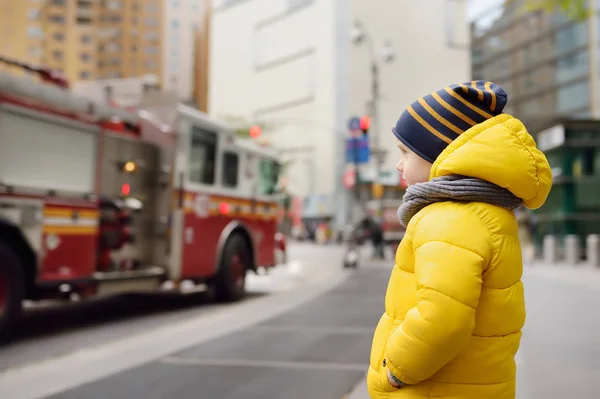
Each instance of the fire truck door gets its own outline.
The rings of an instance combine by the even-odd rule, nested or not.
[[[122,137],[107,135],[103,141],[103,157],[102,194],[112,199],[122,199],[125,208],[131,217],[131,229],[133,236],[133,243],[128,244],[117,256],[118,261],[132,261],[139,262],[139,266],[160,264],[163,260],[157,258],[154,248],[160,238],[157,204],[161,188],[159,180],[160,173],[159,156],[159,149],[151,144],[137,141]]]

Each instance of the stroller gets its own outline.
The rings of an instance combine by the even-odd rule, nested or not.
[[[343,267],[348,268],[357,269],[359,265],[360,255],[360,247],[362,243],[362,233],[360,229],[353,229],[348,239],[348,244],[343,260]]]

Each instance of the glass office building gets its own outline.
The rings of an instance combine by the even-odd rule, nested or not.
[[[597,117],[600,110],[599,85],[600,62],[590,60],[600,60],[600,17],[597,12],[586,22],[576,22],[569,20],[566,15],[558,13],[552,14],[541,12],[524,12],[522,2],[512,0],[510,4],[491,9],[475,18],[471,25],[472,39],[472,69],[474,78],[492,81],[501,85],[509,94],[509,105],[505,111],[520,117],[532,128],[544,126],[563,117],[582,118]]]
[[[600,112],[600,0],[593,0],[591,16],[586,21],[576,22],[559,13],[523,12],[522,2],[514,1],[507,5],[491,9],[476,18],[471,25],[472,39],[472,69],[474,78],[492,81],[504,87],[510,99],[505,111],[519,117],[536,137],[540,148],[544,150],[553,169],[554,185],[546,204],[533,218],[537,221],[535,233],[538,249],[544,235],[553,234],[563,239],[568,233],[578,235],[583,243],[588,234],[600,234]]]

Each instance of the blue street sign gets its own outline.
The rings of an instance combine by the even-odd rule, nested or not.
[[[348,126],[349,130],[354,131],[361,130],[360,127],[360,118],[356,117],[352,117],[349,121]]]
[[[368,138],[364,138],[352,138],[346,140],[346,162],[356,164],[361,164],[368,163],[370,158],[370,151],[369,142]]]

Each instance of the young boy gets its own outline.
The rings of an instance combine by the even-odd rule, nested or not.
[[[481,81],[450,86],[417,100],[402,114],[393,130],[402,156],[397,167],[409,185],[398,213],[400,220],[408,229],[398,249],[385,300],[385,311],[374,334],[368,377],[369,393],[372,399],[391,398],[514,399],[516,367],[514,357],[518,349],[525,318],[521,249],[518,237],[518,226],[513,210],[522,205],[534,210],[544,204],[552,185],[551,170],[545,157],[519,120],[502,112],[508,96],[497,84]]]

